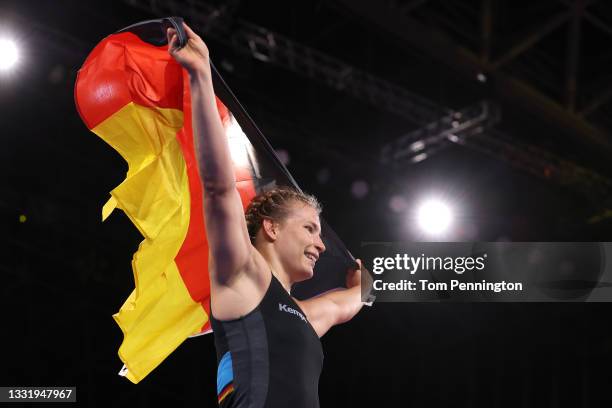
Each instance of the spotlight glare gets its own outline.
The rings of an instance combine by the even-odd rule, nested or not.
[[[452,214],[450,208],[443,203],[437,200],[428,200],[419,206],[417,218],[419,226],[427,233],[433,235],[438,235],[444,233],[449,226],[452,220]]]
[[[279,159],[282,163],[284,166],[288,166],[291,160],[289,152],[285,149],[280,148],[282,149],[275,149],[275,152]]]
[[[415,142],[410,145],[410,149],[414,152],[416,152],[424,149],[425,147],[425,143],[421,140]]]
[[[17,47],[14,41],[7,39],[0,39],[0,71],[7,71],[14,67],[19,59],[19,55]]]
[[[406,210],[407,209],[409,205],[406,199],[400,195],[392,195],[389,201],[389,206],[391,210],[397,213],[399,213]]]
[[[424,160],[428,157],[427,153],[421,153],[419,154],[418,154],[412,158],[411,157],[411,162],[413,163],[417,163],[422,161]]]
[[[351,188],[351,192],[354,198],[361,199],[363,198],[367,195],[369,191],[369,187],[367,182],[363,180],[357,180],[352,183]]]
[[[450,141],[454,143],[456,143],[460,140],[458,136],[454,134],[449,134],[447,138]]]
[[[259,174],[259,166],[253,154],[253,147],[249,140],[236,120],[233,116],[230,116],[230,120],[227,126],[226,130],[228,137],[228,142],[231,156],[235,166],[241,168],[249,168],[253,166],[257,175]]]

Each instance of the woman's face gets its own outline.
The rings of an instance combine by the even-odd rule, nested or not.
[[[312,207],[304,203],[298,202],[294,202],[291,206],[290,214],[279,224],[277,238],[275,242],[275,246],[280,259],[285,269],[289,274],[292,282],[297,282],[312,278],[314,266],[320,255],[325,250],[325,246],[322,241],[320,236],[321,230],[319,216],[316,210]]]

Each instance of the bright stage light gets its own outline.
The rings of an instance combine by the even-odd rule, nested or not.
[[[15,66],[19,59],[19,54],[16,43],[13,41],[5,38],[0,40],[0,71],[7,71]]]
[[[228,139],[230,154],[235,165],[240,168],[250,168],[251,165],[255,167],[257,173],[258,171],[258,165],[253,154],[253,147],[242,129],[234,117],[230,116],[230,121],[227,125],[226,132]]]
[[[453,216],[449,207],[441,201],[432,199],[424,202],[420,205],[417,214],[418,223],[422,230],[431,235],[439,235],[444,233],[448,228],[452,221]]]

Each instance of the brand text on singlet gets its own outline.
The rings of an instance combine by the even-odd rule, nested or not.
[[[281,311],[296,315],[302,319],[303,321],[307,321],[307,320],[303,314],[297,310],[290,307],[284,304],[279,303],[279,311]]]

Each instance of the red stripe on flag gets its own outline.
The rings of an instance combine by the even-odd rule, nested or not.
[[[181,78],[182,69],[167,52],[167,46],[156,47],[144,42],[134,34],[126,32],[108,36],[97,45],[89,55],[79,73],[75,89],[75,99],[78,111],[88,128],[92,129],[130,102],[149,107],[182,109],[182,83],[175,78]],[[130,52],[125,51],[129,46]]]

